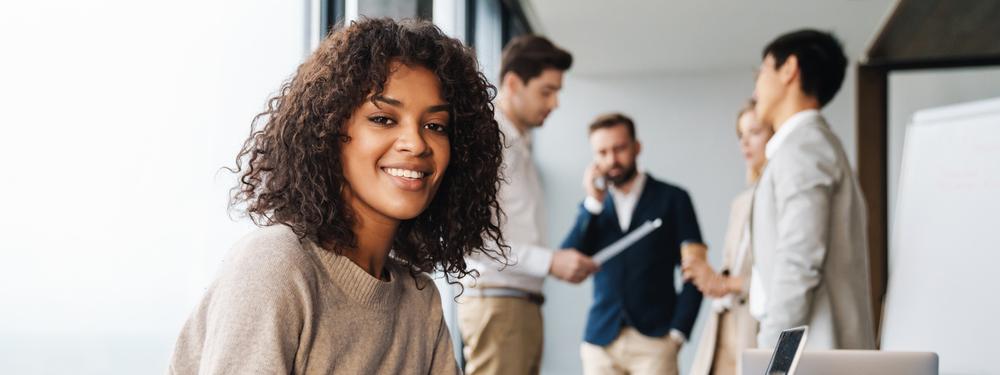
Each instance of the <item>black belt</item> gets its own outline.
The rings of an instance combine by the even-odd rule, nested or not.
[[[483,297],[490,298],[501,297],[525,299],[535,304],[542,305],[545,300],[544,296],[538,293],[529,292],[517,289],[509,288],[468,288],[464,291],[470,296],[475,297]]]

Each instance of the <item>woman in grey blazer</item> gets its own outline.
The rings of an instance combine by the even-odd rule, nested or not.
[[[706,322],[691,371],[691,375],[714,374],[736,374],[739,355],[744,349],[756,347],[757,323],[749,313],[748,294],[751,266],[749,229],[748,225],[751,209],[753,186],[761,175],[765,162],[765,146],[773,133],[770,127],[759,122],[753,111],[754,102],[749,102],[737,115],[737,132],[741,153],[746,163],[748,186],[732,201],[729,221],[724,243],[721,273],[714,272],[707,264],[693,264],[686,268],[685,275],[691,277],[705,296],[711,297],[711,312]]]

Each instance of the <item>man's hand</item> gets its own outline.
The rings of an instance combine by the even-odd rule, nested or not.
[[[704,295],[714,298],[718,298],[728,294],[737,292],[742,289],[742,278],[725,276],[715,273],[708,263],[700,260],[695,260],[687,264],[682,267],[682,274],[685,280],[691,281]]]
[[[707,262],[700,259],[687,260],[682,267],[682,275],[685,281],[691,281],[702,293],[714,298],[713,293],[719,291],[719,286],[723,280],[724,276],[718,275]]]
[[[667,337],[670,342],[674,345],[675,352],[679,352],[681,347],[685,344],[685,339],[680,332],[675,330],[671,330]]]
[[[716,274],[713,275],[697,284],[696,285],[701,292],[705,295],[712,298],[719,298],[731,293],[730,286],[729,287],[730,282],[733,278]]]
[[[595,199],[599,202],[603,202],[605,195],[605,187],[598,187],[596,183],[597,178],[601,177],[601,174],[596,164],[597,163],[591,163],[586,169],[584,174],[583,187],[587,195]]]
[[[556,251],[553,255],[549,273],[558,278],[565,281],[576,284],[581,282],[598,270],[597,264],[589,257],[581,253],[575,249],[570,248]]]
[[[715,275],[715,273],[711,266],[705,261],[698,259],[691,260],[685,260],[682,265],[682,276],[685,281],[690,281],[697,285],[706,282],[711,277]]]

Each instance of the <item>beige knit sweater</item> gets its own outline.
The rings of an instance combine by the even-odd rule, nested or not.
[[[258,230],[241,240],[230,254],[197,308],[187,321],[176,344],[169,370],[172,374],[457,374],[458,370],[436,287],[427,275],[413,278],[403,266],[391,260],[385,265],[392,279],[386,282],[373,277],[346,258],[320,248],[310,241],[300,241],[287,226],[275,225]]]

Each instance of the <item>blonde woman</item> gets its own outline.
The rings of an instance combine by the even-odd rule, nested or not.
[[[711,302],[711,313],[708,317],[691,371],[691,375],[714,374],[736,374],[738,361],[742,351],[756,346],[757,323],[749,313],[748,292],[751,269],[749,219],[754,185],[760,176],[766,161],[765,146],[773,133],[770,127],[760,123],[756,118],[752,101],[740,111],[737,118],[737,132],[741,152],[746,164],[748,187],[733,200],[725,239],[723,259],[719,274],[715,272],[707,264],[701,263],[686,267],[685,273]]]

